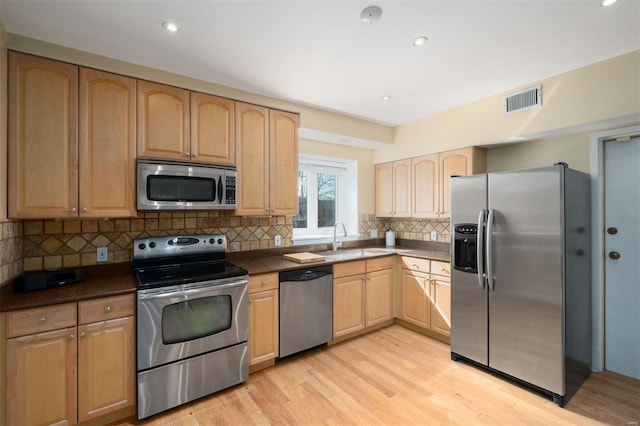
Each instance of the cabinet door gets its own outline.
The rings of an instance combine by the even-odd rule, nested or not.
[[[233,100],[196,92],[191,92],[191,106],[190,110],[191,124],[191,159],[198,162],[235,165],[235,158],[234,117],[235,113]]]
[[[76,374],[77,350],[75,336],[77,328],[73,327],[55,331],[16,338],[8,339],[6,348],[7,386],[7,425],[32,425],[49,424],[72,425],[76,423]]]
[[[270,290],[250,294],[249,325],[249,339],[250,365],[256,364],[277,358],[279,349],[279,342],[278,338],[279,334],[279,303],[278,290]]]
[[[274,110],[270,110],[269,136],[270,162],[269,171],[270,215],[297,215],[299,210],[298,199],[298,118],[297,114]]]
[[[365,292],[366,296],[366,326],[369,327],[393,319],[393,306],[392,302],[393,292],[393,284],[392,269],[387,269],[374,272],[367,273],[366,288]]]
[[[137,80],[138,122],[138,156],[164,159],[185,160],[190,160],[189,119],[189,94],[187,90],[146,81]]]
[[[393,197],[394,201],[393,214],[394,217],[411,217],[411,205],[412,184],[411,173],[411,159],[407,160],[397,161],[393,162]]]
[[[236,123],[237,177],[236,198],[237,202],[236,215],[267,215],[269,207],[269,178],[268,113],[268,108],[237,102],[235,106]]]
[[[438,154],[417,157],[412,159],[412,174],[413,178],[412,197],[412,217],[434,218],[438,217],[439,201]]]
[[[8,151],[9,218],[61,218],[77,216],[78,200],[77,183],[78,147],[77,130],[78,70],[77,66],[13,52],[9,52]]]
[[[136,117],[136,79],[90,69],[80,68],[79,125],[80,132],[79,153],[79,197],[80,217],[127,217],[136,215],[135,198]]]
[[[433,294],[431,306],[431,328],[432,330],[445,335],[450,335],[451,313],[450,279],[437,277],[437,278],[431,280],[432,286],[432,294]]]
[[[462,149],[460,150],[450,151],[439,154],[439,171],[440,193],[440,206],[439,211],[440,217],[450,217],[450,180],[451,176],[468,176],[471,172],[471,149]]]
[[[392,216],[393,208],[393,164],[390,163],[375,164],[375,213],[377,217],[388,217]]]
[[[78,418],[80,422],[100,416],[135,404],[135,344],[134,331],[135,323],[132,316],[112,320],[84,325],[78,327],[79,338],[78,343]]]
[[[402,270],[402,319],[427,329],[430,329],[430,308],[429,304],[430,292],[430,288],[429,275],[423,273],[407,270]]]
[[[333,337],[336,338],[361,330],[365,328],[365,312],[364,308],[365,298],[365,275],[355,275],[338,279],[334,279],[333,294]]]

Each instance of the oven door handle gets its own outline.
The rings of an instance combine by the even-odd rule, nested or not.
[[[154,289],[150,290],[143,290],[138,292],[138,300],[144,300],[161,299],[195,294],[211,292],[213,290],[217,291],[243,286],[248,284],[248,280],[244,279],[245,280],[236,281],[225,284],[211,285],[205,285],[195,288],[163,290]]]

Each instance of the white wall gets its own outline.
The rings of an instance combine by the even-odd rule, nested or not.
[[[535,140],[562,135],[598,131],[616,126],[628,125],[640,122],[640,49],[629,53],[529,84],[524,89],[541,83],[542,89],[542,107],[519,112],[506,116],[502,113],[503,94],[496,95],[402,125],[397,128],[393,146],[377,150],[374,157],[376,163],[406,158],[470,146],[489,145],[497,143]]]
[[[487,172],[493,172],[515,170],[550,166],[561,161],[567,163],[570,168],[587,173],[589,172],[589,133],[578,133],[580,134],[569,135],[503,146],[493,147],[487,151]]]

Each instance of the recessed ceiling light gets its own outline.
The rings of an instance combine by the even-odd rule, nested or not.
[[[175,23],[167,21],[166,21],[162,23],[162,27],[166,30],[170,32],[176,32],[178,31],[178,27]]]
[[[427,43],[428,39],[428,38],[424,36],[422,36],[415,38],[413,41],[413,45],[416,46],[421,46]]]
[[[601,6],[609,6],[615,3],[618,0],[602,0],[601,2]]]
[[[381,100],[383,101],[387,101],[392,98],[391,97],[390,95],[389,95],[385,95],[381,97]]]

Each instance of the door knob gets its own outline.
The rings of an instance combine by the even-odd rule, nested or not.
[[[618,231],[617,228],[613,227],[609,227],[608,229],[607,227],[607,233],[610,235],[616,235]]]
[[[611,252],[609,252],[609,258],[613,260],[618,260],[621,256],[619,252],[613,251]]]

